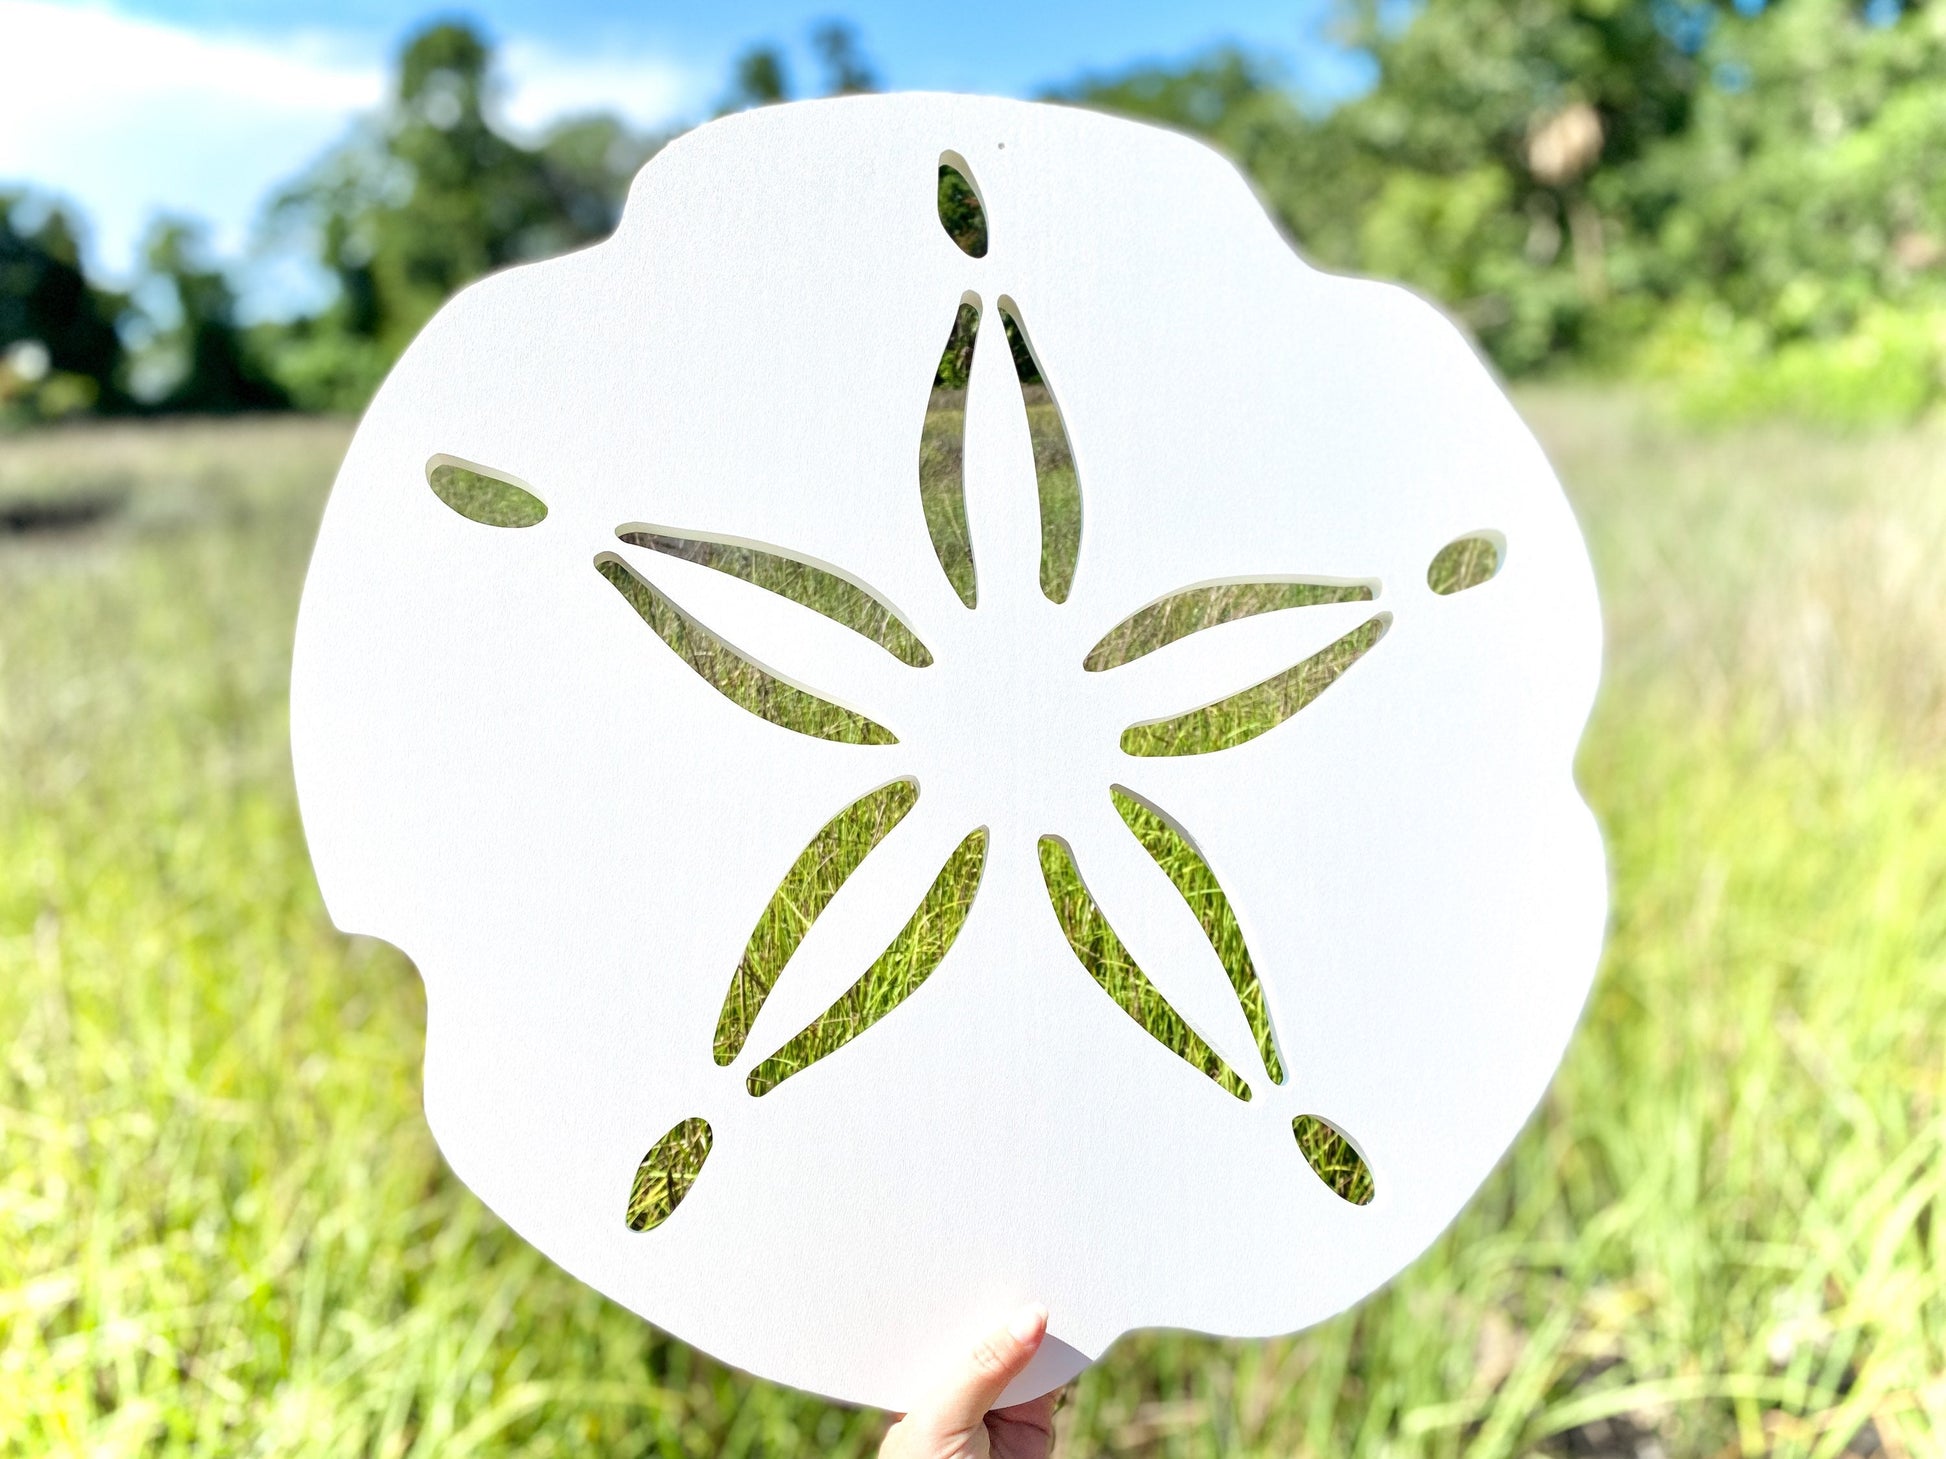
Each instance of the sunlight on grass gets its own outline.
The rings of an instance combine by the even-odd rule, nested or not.
[[[522,528],[538,524],[547,516],[547,507],[530,492],[508,481],[448,462],[439,462],[428,467],[428,482],[436,497],[460,515],[483,525],[506,528]]]
[[[681,1203],[693,1185],[711,1149],[714,1134],[707,1121],[695,1116],[677,1124],[652,1146],[636,1172],[625,1214],[625,1222],[631,1230],[644,1231],[653,1229],[668,1218]]]
[[[1307,1162],[1332,1191],[1351,1204],[1367,1205],[1376,1193],[1369,1168],[1344,1136],[1327,1122],[1315,1116],[1299,1116],[1293,1122],[1294,1137]]]
[[[745,1082],[751,1095],[759,1097],[855,1038],[891,1012],[927,980],[951,948],[968,916],[985,863],[986,833],[980,829],[969,834],[950,855],[912,916],[883,952],[834,1005],[751,1071]]]
[[[1118,813],[1197,915],[1234,988],[1272,1083],[1283,1084],[1285,1077],[1280,1054],[1276,1047],[1262,986],[1230,902],[1205,860],[1188,841],[1151,809],[1119,789],[1111,794]]]
[[[1060,1419],[1068,1454],[1393,1456],[1837,1454],[1868,1425],[1885,1454],[1927,1455],[1946,1445],[1946,1284],[1938,1246],[1946,1179],[1946,532],[1946,432],[1931,428],[1836,440],[1785,425],[1691,435],[1631,397],[1556,389],[1523,398],[1588,530],[1605,596],[1609,669],[1579,772],[1608,836],[1616,907],[1604,970],[1558,1080],[1498,1172],[1424,1258],[1353,1312],[1293,1338],[1241,1343],[1156,1332],[1126,1338],[1078,1384]],[[412,968],[389,948],[335,934],[319,906],[290,793],[285,703],[292,618],[317,514],[348,426],[287,422],[95,428],[0,440],[0,496],[117,491],[127,506],[89,529],[0,546],[0,1018],[9,1032],[0,1074],[0,1453],[869,1455],[883,1421],[724,1370],[579,1285],[516,1239],[449,1175],[426,1134],[420,1100],[424,1002]]]
[[[704,680],[738,706],[768,721],[810,736],[840,743],[879,745],[897,743],[891,732],[868,717],[800,689],[764,671],[694,621],[619,559],[611,558],[597,562],[597,570],[631,606],[655,634]]]
[[[1151,1036],[1238,1099],[1248,1101],[1252,1095],[1247,1083],[1182,1020],[1136,963],[1083,884],[1068,847],[1057,839],[1044,838],[1038,847],[1043,878],[1063,932],[1078,961],[1098,986]]]
[[[798,857],[754,928],[724,1000],[713,1041],[713,1056],[718,1066],[728,1066],[740,1053],[755,1018],[799,943],[854,870],[916,803],[918,792],[912,784],[901,780],[862,797],[831,820]]]

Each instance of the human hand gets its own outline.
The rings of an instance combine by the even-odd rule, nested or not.
[[[1035,1304],[1021,1309],[1003,1326],[978,1344],[956,1373],[931,1399],[902,1417],[884,1436],[879,1459],[1047,1459],[1053,1449],[1053,1418],[1058,1392],[1000,1410],[992,1407],[1008,1384],[1024,1370],[1046,1338],[1046,1309]]]

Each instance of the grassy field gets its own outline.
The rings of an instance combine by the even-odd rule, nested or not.
[[[1248,1344],[1152,1333],[1128,1340],[1078,1383],[1061,1417],[1065,1452],[1144,1455],[1937,1455],[1946,1443],[1946,582],[1946,430],[1837,438],[1777,426],[1695,435],[1636,398],[1562,390],[1523,397],[1588,526],[1610,621],[1609,671],[1580,772],[1610,840],[1616,907],[1607,960],[1582,1030],[1546,1103],[1486,1189],[1431,1252],[1371,1302],[1298,1338]],[[337,936],[323,918],[298,832],[284,740],[288,643],[310,535],[346,426],[294,421],[61,432],[0,442],[0,520],[48,529],[0,534],[0,1020],[9,1030],[0,1103],[0,1454],[869,1454],[882,1422],[721,1370],[566,1278],[512,1236],[444,1171],[417,1108],[424,1005],[411,967],[388,948]]]

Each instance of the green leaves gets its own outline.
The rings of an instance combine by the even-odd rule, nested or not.
[[[1348,6],[1342,38],[1373,64],[1371,89],[1330,110],[1301,106],[1270,71],[1236,52],[1214,52],[1187,65],[1084,78],[1061,96],[1208,136],[1238,159],[1305,255],[1324,267],[1398,279],[1431,295],[1460,318],[1504,371],[1525,375],[1569,363],[1678,378],[1691,407],[1712,415],[1784,413],[1850,421],[1911,418],[1946,391],[1946,190],[1935,160],[1946,148],[1946,37],[1931,6],[1810,0],[1752,6],[1540,0],[1514,8],[1488,0],[1430,0],[1404,21],[1374,0]]]

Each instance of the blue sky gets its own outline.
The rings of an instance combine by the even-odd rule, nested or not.
[[[239,3],[235,0],[130,0],[123,11],[207,32],[245,32],[270,37],[306,30],[329,32],[384,49],[428,13],[464,13],[499,35],[541,40],[560,50],[593,56],[610,46],[631,54],[655,53],[708,78],[720,78],[731,55],[754,40],[773,40],[802,49],[804,34],[818,21],[840,17],[855,24],[890,85],[905,88],[975,89],[1018,95],[1092,67],[1112,67],[1143,59],[1174,58],[1228,40],[1278,54],[1327,85],[1338,80],[1321,35],[1329,0],[1124,0],[1120,3],[1005,0],[962,6],[862,0],[847,4],[761,0],[709,5],[593,0],[494,0],[454,6],[404,6],[384,0],[297,0],[276,4]]]
[[[618,110],[646,129],[707,115],[738,52],[758,41],[782,45],[800,88],[814,88],[818,72],[805,38],[819,20],[850,20],[884,85],[1024,95],[1088,71],[1179,59],[1221,44],[1239,44],[1281,63],[1294,85],[1323,101],[1355,91],[1362,73],[1327,37],[1331,0],[1122,0],[992,0],[979,5],[759,1],[707,5],[593,0],[483,0],[459,5],[404,5],[378,0],[0,0],[0,187],[27,185],[66,197],[89,221],[89,263],[109,278],[126,277],[148,220],[162,210],[204,218],[224,254],[242,255],[265,197],[339,137],[383,96],[388,61],[403,35],[431,15],[465,15],[482,24],[499,46],[506,120],[516,129],[538,129],[561,114],[598,108]]]

